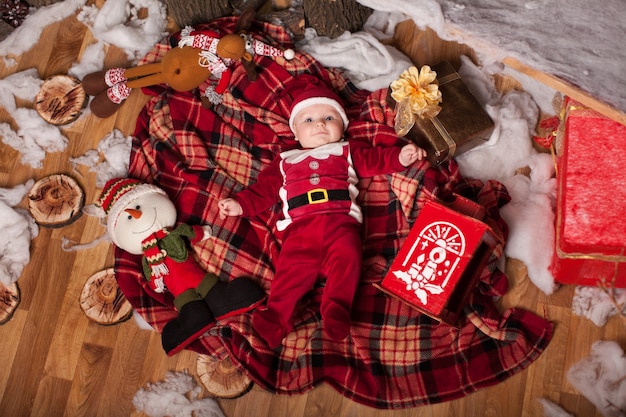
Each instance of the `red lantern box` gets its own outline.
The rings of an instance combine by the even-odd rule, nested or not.
[[[566,96],[562,120],[562,137],[558,136],[556,145],[558,189],[557,194],[556,239],[551,271],[556,281],[564,284],[593,285],[603,284],[612,287],[626,287],[626,126],[607,118]]]
[[[437,202],[429,201],[423,207],[407,238],[383,280],[375,286],[386,293],[401,300],[416,309],[443,323],[455,326],[471,292],[475,286],[490,256],[499,242],[489,226],[477,219],[463,214]]]

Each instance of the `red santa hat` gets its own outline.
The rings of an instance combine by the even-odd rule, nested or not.
[[[114,243],[119,246],[115,239],[114,231],[117,219],[123,209],[134,200],[141,196],[152,193],[167,195],[164,190],[154,185],[145,183],[139,180],[130,178],[115,178],[108,181],[105,185],[97,202],[94,204],[96,209],[100,211],[99,217],[107,217],[107,233]]]
[[[293,100],[290,109],[289,125],[292,131],[294,130],[294,121],[298,113],[311,105],[322,104],[326,104],[331,106],[338,112],[342,119],[344,130],[348,127],[349,121],[341,100],[337,94],[329,88],[320,80],[314,77],[309,77],[301,76],[296,85],[303,87],[294,93],[289,94],[293,97]],[[292,86],[291,90],[295,89]]]

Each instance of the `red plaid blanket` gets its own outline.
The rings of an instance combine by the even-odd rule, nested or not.
[[[503,186],[496,182],[483,183],[462,178],[455,163],[436,169],[424,162],[397,174],[362,180],[360,201],[365,219],[363,227],[364,263],[362,282],[355,301],[350,337],[340,344],[326,339],[322,333],[318,308],[323,281],[300,304],[294,329],[277,352],[269,349],[250,327],[250,313],[222,320],[190,347],[197,352],[222,357],[226,355],[264,389],[277,393],[303,393],[325,380],[348,398],[375,408],[402,408],[450,400],[502,381],[530,365],[546,347],[552,335],[552,324],[535,315],[515,308],[501,313],[491,300],[506,291],[507,278],[494,266],[503,249],[498,247],[467,307],[460,330],[441,325],[379,292],[371,284],[382,279],[425,201],[456,191],[485,205],[493,228],[505,238],[507,230],[498,209],[510,199]],[[287,104],[282,101],[279,94],[296,74],[308,72],[331,84],[344,100],[351,123],[348,133],[353,139],[388,144],[402,141],[393,132],[393,114],[386,104],[386,89],[372,93],[358,90],[336,70],[325,68],[308,55],[297,51],[295,59],[255,57],[261,68],[257,81],[249,82],[241,65],[234,68],[230,89],[222,103],[210,110],[202,107],[196,92],[176,93],[162,85],[143,90],[153,96],[140,114],[134,136],[129,175],[161,186],[175,202],[179,211],[179,221],[191,224],[212,224],[215,237],[193,247],[200,264],[225,280],[248,275],[269,291],[280,240],[275,233],[275,223],[281,213],[277,208],[251,220],[235,218],[220,220],[216,202],[254,182],[260,170],[270,162],[276,153],[295,145],[287,123]],[[120,286],[135,309],[158,330],[176,314],[170,297],[152,293],[142,280],[140,259],[117,249],[115,270]],[[256,37],[272,45],[294,48],[288,34],[278,26],[256,22],[252,30]],[[224,33],[234,30],[235,19],[223,18],[201,26]],[[146,56],[142,62],[156,61],[171,47],[166,39]]]

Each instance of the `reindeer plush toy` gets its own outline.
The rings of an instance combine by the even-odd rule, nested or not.
[[[165,83],[176,91],[189,91],[206,85],[205,81],[211,78],[219,78],[216,86],[210,85],[200,92],[204,105],[209,106],[221,103],[222,95],[229,84],[232,65],[240,60],[251,80],[256,80],[257,73],[253,59],[253,55],[274,56],[281,56],[288,60],[294,57],[294,51],[290,49],[284,51],[254,39],[242,28],[249,27],[255,12],[250,10],[240,16],[235,33],[220,36],[212,31],[194,31],[189,27],[182,30],[177,46],[168,51],[160,62],[129,68],[112,68],[95,72],[87,75],[83,78],[82,83],[85,93],[95,97],[91,100],[90,107],[95,116],[105,118],[114,114],[133,89]]]

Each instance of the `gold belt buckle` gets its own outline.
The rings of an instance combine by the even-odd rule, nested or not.
[[[314,189],[307,192],[307,197],[309,204],[314,204],[323,203],[329,201],[328,197],[328,193],[326,189],[320,188],[316,189]],[[315,194],[316,193],[322,193],[322,198],[313,200],[313,194]]]

